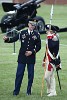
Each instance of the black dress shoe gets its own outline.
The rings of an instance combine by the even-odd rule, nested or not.
[[[27,93],[27,95],[31,95],[31,93]]]
[[[13,92],[13,95],[16,96],[20,93],[17,93]]]

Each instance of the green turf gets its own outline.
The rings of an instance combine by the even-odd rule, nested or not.
[[[26,68],[23,81],[23,84],[22,84],[19,96],[15,97],[11,94],[13,93],[15,77],[17,65],[17,58],[19,50],[20,45],[20,41],[16,42],[16,55],[11,54],[13,53],[13,43],[11,44],[4,43],[3,38],[4,34],[0,33],[0,100],[67,100],[67,33],[65,32],[66,33],[62,32],[64,33],[59,33],[60,37],[60,53],[62,65],[62,70],[60,71],[59,72],[61,82],[62,90],[60,91],[58,84],[57,75],[56,77],[56,73],[55,71],[56,82],[57,96],[55,97],[47,97],[46,92],[46,82],[44,81],[43,97],[40,96],[42,82],[42,78],[44,74],[44,71],[42,67],[42,60],[44,56],[45,50],[45,41],[42,41],[42,46],[41,50],[37,53],[37,60],[35,68],[35,74],[33,86],[32,91],[32,95],[30,96],[26,96],[27,80],[27,68]],[[53,24],[58,25],[61,27],[65,27],[67,24],[67,6],[62,6],[58,5],[57,7],[55,4],[54,9],[54,13],[52,22]],[[42,6],[38,11],[38,15],[43,16],[44,20],[45,18],[46,23],[49,23],[49,17],[51,5],[47,6],[49,5],[42,5]],[[0,8],[0,19],[4,13],[3,12],[1,9],[1,5]],[[41,39],[44,40],[45,40],[46,35],[42,34],[44,35],[41,35]]]

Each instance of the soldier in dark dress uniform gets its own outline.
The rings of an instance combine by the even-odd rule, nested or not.
[[[29,28],[27,29],[22,31],[14,37],[13,38],[9,38],[5,36],[3,38],[6,43],[10,43],[15,42],[18,40],[20,40],[21,44],[20,51],[19,49],[18,61],[18,65],[16,75],[15,84],[15,88],[13,92],[13,95],[18,95],[20,90],[21,85],[23,78],[26,64],[27,64],[28,74],[28,82],[27,91],[27,95],[31,95],[31,89],[34,77],[34,67],[36,59],[36,54],[41,48],[41,43],[40,34],[34,30],[36,23],[37,22],[31,21],[30,20],[28,24]]]

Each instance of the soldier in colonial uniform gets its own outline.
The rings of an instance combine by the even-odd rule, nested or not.
[[[19,39],[21,43],[21,46],[19,51],[18,60],[18,65],[16,75],[15,84],[15,88],[13,92],[13,95],[18,95],[20,90],[21,85],[23,78],[26,64],[27,64],[28,76],[28,80],[27,93],[26,91],[27,95],[31,95],[31,90],[34,77],[34,67],[36,59],[36,54],[41,48],[41,43],[40,34],[34,30],[35,26],[36,26],[36,22],[34,20],[30,20],[28,24],[29,28],[25,30],[22,31],[14,37],[13,38],[9,38],[5,36],[2,38],[4,39],[6,43],[11,43],[17,41]]]
[[[43,67],[46,67],[45,74],[45,78],[47,85],[47,91],[48,95],[46,96],[56,96],[57,95],[56,92],[56,86],[54,74],[54,70],[56,69],[57,70],[62,69],[60,67],[61,65],[59,53],[59,35],[55,32],[57,31],[49,30],[47,32],[46,46],[46,50],[45,55],[43,61]]]

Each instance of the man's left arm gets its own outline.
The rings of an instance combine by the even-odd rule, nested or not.
[[[36,45],[37,46],[33,49],[35,50],[32,50],[32,53],[37,53],[41,48],[41,42],[40,35],[41,34],[37,33]]]

